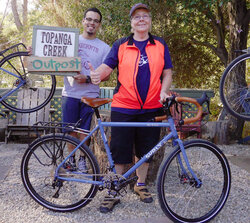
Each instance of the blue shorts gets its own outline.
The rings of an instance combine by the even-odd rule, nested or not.
[[[79,99],[68,97],[62,96],[62,112],[63,122],[66,123],[77,123],[81,118],[82,120],[79,127],[83,129],[90,130],[91,122],[94,111],[91,107],[82,102],[81,103],[81,99]]]
[[[136,157],[141,158],[147,153],[158,143],[160,135],[160,127],[111,127],[111,141],[110,145],[113,159],[115,164],[127,164],[132,163],[133,159],[133,148],[135,148],[135,153]],[[114,111],[111,111],[111,122],[146,122],[157,116],[157,112],[151,112],[140,114],[130,115],[132,114],[126,114]],[[146,162],[150,162],[152,160],[152,156],[151,158]]]

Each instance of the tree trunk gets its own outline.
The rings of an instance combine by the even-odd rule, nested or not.
[[[22,25],[23,26],[21,22],[17,8],[17,4],[16,0],[11,0],[11,4],[12,12],[14,17],[14,21],[16,26],[19,32],[20,31],[21,33],[22,29]]]
[[[233,0],[228,3],[229,25],[230,23],[229,30],[229,35],[230,47],[231,51],[229,55],[229,62],[233,60],[234,58],[238,56],[234,51],[234,50],[245,49],[247,48],[247,40],[249,28],[250,9],[249,11],[246,6],[246,0]]]
[[[27,9],[28,4],[28,0],[23,0],[22,9],[22,20],[20,17],[17,6],[17,0],[11,0],[11,6],[15,24],[18,30],[19,31],[22,38],[22,41],[25,45],[26,43],[26,36],[28,20],[28,7]]]
[[[229,24],[230,24],[229,28],[230,28],[229,36],[230,46],[231,51],[229,54],[229,60],[228,62],[232,61],[234,58],[238,56],[235,52],[235,50],[246,49],[247,47],[247,39],[249,27],[249,22],[250,10],[247,10],[246,4],[246,0],[232,0],[232,1],[228,3]],[[244,121],[235,118],[230,115],[228,115],[229,119],[228,121],[229,131],[229,135],[230,139],[237,139],[241,138],[244,122]],[[241,85],[245,85],[247,83],[237,83],[239,79],[243,79],[241,78],[236,78],[236,77],[231,80],[230,87],[234,88]],[[240,73],[242,76],[246,73],[242,72]]]

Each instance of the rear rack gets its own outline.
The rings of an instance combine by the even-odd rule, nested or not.
[[[82,129],[78,127],[79,123],[75,123],[51,122],[40,122],[42,121],[35,123],[32,127],[32,128],[36,133],[38,138],[40,136],[40,132],[42,131],[48,133],[54,133],[52,134],[58,133],[62,133],[66,134],[70,132],[76,132],[87,135],[91,132],[90,131],[85,129]]]
[[[20,48],[24,48],[26,52],[27,48],[26,47],[23,43],[19,43],[17,44],[16,44],[0,52],[0,57],[1,55],[4,59],[7,55],[4,55],[5,53],[9,55],[10,54],[12,53],[24,51],[23,49],[21,50]]]

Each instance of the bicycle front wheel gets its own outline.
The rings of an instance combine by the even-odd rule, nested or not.
[[[70,167],[70,163],[68,162],[59,169],[59,176],[66,178],[66,180],[60,180],[55,178],[55,171],[57,167],[69,154],[68,147],[74,148],[81,142],[75,138],[61,134],[52,134],[41,137],[33,142],[26,151],[22,159],[21,168],[21,177],[25,188],[31,197],[38,203],[44,207],[54,211],[63,212],[67,212],[76,210],[88,204],[96,194],[99,186],[88,183],[77,182],[71,179],[90,180],[99,180],[99,167],[93,154],[86,145],[82,145],[77,151],[75,155],[76,164]],[[85,160],[85,172],[78,171],[79,158],[80,152]]]
[[[238,57],[231,62],[225,70],[221,78],[220,83],[220,94],[221,100],[224,106],[229,113],[237,118],[245,120],[250,121],[250,54],[245,54]]]
[[[159,169],[157,181],[158,196],[161,207],[165,214],[175,222],[207,222],[216,216],[225,204],[229,194],[231,181],[230,170],[228,162],[226,158],[219,148],[213,144],[204,140],[191,140],[184,143],[184,147],[187,154],[188,160],[192,170],[202,183],[200,187],[199,187],[189,171],[185,162],[179,146],[174,151],[170,156],[165,158]]]
[[[29,73],[27,70],[27,60],[28,56],[29,56],[27,52],[16,52],[5,57],[0,63],[0,81],[0,85],[1,91],[0,93],[2,101],[1,102],[4,106],[11,110],[15,112],[23,113],[27,113],[34,112],[42,108],[47,105],[52,98],[54,94],[56,87],[56,79],[54,75],[39,74]],[[18,86],[22,86],[19,89]]]

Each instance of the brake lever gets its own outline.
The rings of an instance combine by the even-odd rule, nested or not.
[[[209,114],[211,114],[210,109],[210,102],[209,98],[205,92],[204,92],[202,96],[202,97],[197,99],[197,102],[202,106],[203,103],[207,103],[207,107]]]
[[[178,107],[178,103],[175,103],[175,109],[178,114],[180,113]]]

